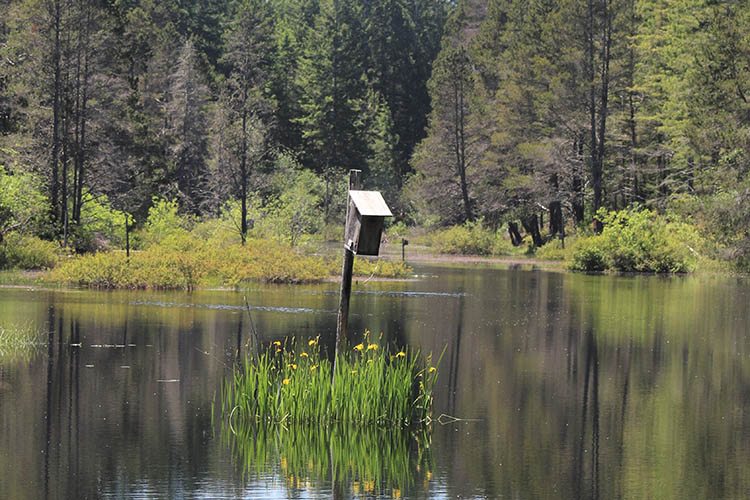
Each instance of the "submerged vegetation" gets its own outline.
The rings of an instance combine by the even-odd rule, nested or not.
[[[423,361],[419,353],[406,350],[391,353],[376,343],[370,343],[370,333],[366,332],[362,343],[355,346],[347,353],[338,355],[334,363],[322,353],[317,339],[310,340],[305,346],[297,346],[294,340],[282,342],[277,340],[266,350],[236,369],[232,380],[226,383],[222,390],[222,409],[232,422],[240,422],[331,425],[338,424],[367,426],[416,427],[428,423],[431,419],[434,385],[437,378],[437,363],[433,366],[431,354]]]

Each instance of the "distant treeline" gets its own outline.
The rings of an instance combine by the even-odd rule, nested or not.
[[[750,8],[746,3],[699,0],[163,0],[10,0],[0,4],[0,160],[5,176],[30,175],[38,182],[37,198],[46,208],[43,222],[36,221],[33,233],[66,243],[80,232],[88,199],[133,216],[137,224],[143,222],[154,199],[176,199],[183,214],[215,218],[229,200],[239,205],[240,235],[248,233],[253,207],[273,203],[280,189],[271,182],[280,165],[315,174],[321,187],[320,210],[326,222],[340,217],[341,202],[334,200],[349,168],[362,168],[365,187],[381,190],[398,218],[410,223],[447,225],[479,220],[493,227],[520,225],[539,247],[541,234],[558,235],[567,224],[601,229],[597,209],[617,210],[637,205],[690,218],[741,260],[750,255],[750,102]],[[11,201],[0,199],[0,236],[29,224]]]

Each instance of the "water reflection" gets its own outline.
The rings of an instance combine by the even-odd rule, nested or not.
[[[0,498],[285,498],[293,494],[313,498],[365,496],[363,479],[377,483],[380,496],[426,497],[545,498],[743,498],[750,489],[750,291],[747,278],[702,276],[681,278],[582,276],[533,270],[447,266],[418,268],[424,280],[360,284],[352,298],[351,331],[384,332],[384,341],[437,353],[447,346],[435,395],[435,411],[468,420],[433,427],[428,455],[412,436],[362,435],[348,443],[344,431],[280,429],[231,448],[222,443],[210,411],[214,396],[237,358],[246,356],[252,329],[244,307],[244,294],[263,343],[289,336],[320,339],[332,350],[336,302],[335,283],[302,287],[263,286],[243,292],[149,293],[0,289],[0,317],[5,324],[32,323],[49,337],[45,349],[30,355],[0,356]],[[300,476],[306,489],[295,489]],[[295,488],[287,483],[293,470]]]
[[[288,498],[297,498],[303,490],[323,493],[330,488],[332,498],[349,498],[374,495],[390,497],[414,496],[417,489],[424,490],[432,473],[432,462],[429,450],[430,438],[428,431],[411,432],[404,429],[388,429],[380,427],[356,427],[337,425],[326,427],[241,424],[230,417],[224,420],[222,428],[222,442],[230,448],[247,481],[262,481],[274,476],[281,478]]]

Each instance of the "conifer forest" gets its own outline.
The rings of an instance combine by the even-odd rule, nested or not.
[[[641,210],[690,225],[712,244],[712,256],[746,266],[750,258],[750,5],[746,1],[669,0],[3,0],[0,11],[0,240],[21,232],[84,252],[106,245],[123,247],[122,227],[142,228],[157,203],[176,203],[178,215],[197,222],[233,215],[241,240],[270,213],[288,212],[283,226],[304,234],[322,233],[327,225],[343,223],[343,193],[349,169],[361,169],[364,187],[381,191],[400,223],[430,228],[467,224],[503,231],[517,244],[523,239],[536,249],[565,232],[601,232],[608,212]]]

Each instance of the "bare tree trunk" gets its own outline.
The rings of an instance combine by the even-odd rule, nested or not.
[[[518,246],[523,243],[523,239],[519,231],[517,223],[513,222],[508,222],[508,230],[511,241],[514,246]]]
[[[531,235],[533,243],[535,247],[539,247],[543,245],[543,240],[542,240],[539,228],[538,217],[535,213],[521,218],[522,224],[527,234]]]
[[[54,12],[51,13],[54,19],[54,36],[55,36],[53,57],[54,61],[53,117],[52,153],[51,164],[51,193],[52,215],[55,222],[59,221],[61,215],[58,204],[59,200],[59,135],[60,113],[61,75],[61,66],[60,62],[61,56],[60,38],[61,28],[61,11],[60,0],[55,0],[54,5]]]

